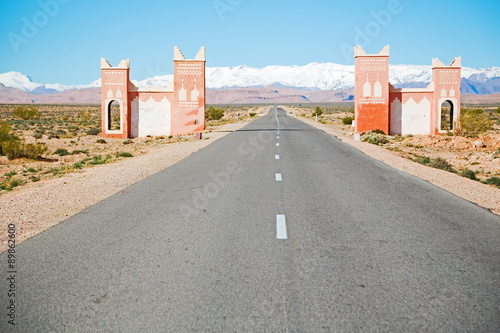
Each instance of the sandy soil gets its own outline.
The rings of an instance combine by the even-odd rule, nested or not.
[[[7,250],[7,225],[14,222],[16,226],[16,243],[19,243],[65,220],[83,210],[105,199],[123,189],[153,174],[174,164],[231,132],[240,128],[251,121],[247,118],[246,120],[214,127],[209,127],[203,134],[203,140],[182,141],[175,143],[152,145],[141,147],[140,143],[132,148],[137,153],[141,148],[148,149],[142,155],[131,158],[125,158],[112,163],[88,167],[64,174],[57,178],[50,178],[21,186],[12,191],[0,195],[0,220],[2,224],[0,235],[0,252]],[[266,112],[268,108],[259,108],[256,113]],[[67,162],[71,162],[73,158],[69,157]]]
[[[348,126],[335,129],[333,124],[323,124],[312,119],[305,118],[298,115],[304,111],[281,106],[286,111],[293,114],[299,119],[327,133],[335,136],[343,142],[355,147],[364,153],[392,167],[425,180],[443,189],[480,206],[488,209],[494,213],[500,215],[500,191],[498,188],[465,178],[456,174],[433,168],[420,164],[399,156],[398,152],[394,152],[380,146],[354,140],[351,133],[347,130]],[[499,168],[498,163],[500,159],[496,159],[486,167],[498,173]],[[430,138],[421,137],[413,139],[423,145],[431,142],[424,142]],[[485,159],[481,154],[485,154],[484,149],[475,154],[474,158]],[[457,142],[457,145],[469,145],[472,143]],[[484,139],[482,139],[486,142],[492,147],[493,143]],[[447,140],[444,136],[441,140]],[[460,142],[463,139],[455,139]],[[431,152],[429,155],[433,156]]]

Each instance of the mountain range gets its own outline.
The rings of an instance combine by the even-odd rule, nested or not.
[[[329,63],[311,63],[304,66],[267,66],[263,68],[256,68],[244,65],[233,67],[206,67],[207,103],[263,103],[275,101],[279,103],[314,102],[331,102],[352,100],[352,91],[354,84],[354,66]],[[45,84],[33,82],[30,77],[18,72],[0,73],[0,103],[100,103],[100,78],[86,85]],[[481,69],[462,67],[462,81],[461,90],[462,94],[481,95],[500,93],[500,67],[492,67]],[[424,87],[431,82],[432,76],[431,66],[419,65],[390,65],[389,81],[396,87],[402,88],[411,87]],[[166,87],[173,81],[173,75],[160,75],[141,80],[131,80],[135,85],[141,87]]]

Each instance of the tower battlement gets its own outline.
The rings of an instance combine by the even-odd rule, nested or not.
[[[101,97],[102,119],[102,137],[121,138],[141,137],[149,135],[163,136],[188,134],[203,130],[205,126],[205,47],[201,48],[194,59],[185,59],[180,49],[174,46],[174,79],[168,88],[159,87],[145,88],[136,87],[129,79],[130,65],[130,59],[123,60],[114,68],[105,58],[101,58]]]
[[[364,132],[379,129],[388,134],[435,134],[459,130],[461,67],[461,57],[456,57],[448,67],[436,58],[432,59],[432,81],[426,88],[396,89],[389,83],[389,45],[385,46],[378,54],[367,54],[359,45],[354,48],[355,68],[355,132]],[[444,103],[449,103],[450,110],[442,107]]]

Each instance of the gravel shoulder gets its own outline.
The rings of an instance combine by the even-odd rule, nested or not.
[[[0,252],[7,250],[7,225],[13,222],[16,226],[16,245],[21,242],[63,221],[89,207],[107,198],[123,189],[148,177],[176,163],[217,140],[249,123],[249,121],[240,121],[240,122],[223,125],[203,134],[203,140],[174,143],[158,148],[153,149],[143,155],[123,160],[113,163],[100,165],[67,174],[61,177],[28,184],[10,192],[0,195],[0,219],[2,223],[2,229],[0,235]]]
[[[340,139],[341,141],[350,145],[356,148],[367,155],[376,159],[396,169],[420,178],[462,198],[485,208],[500,216],[500,192],[498,189],[476,181],[471,180],[455,174],[426,166],[401,157],[382,147],[364,142],[355,141],[352,137],[347,136],[341,131],[332,128],[332,126],[320,123],[313,120],[297,116],[296,118]],[[280,106],[291,114],[298,115],[294,109]]]

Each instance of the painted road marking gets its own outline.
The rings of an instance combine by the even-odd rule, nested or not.
[[[277,136],[277,139],[279,139],[279,136]]]
[[[280,159],[280,156],[279,155],[275,155],[275,159],[278,160]]]
[[[275,176],[276,181],[282,181],[282,177],[281,173],[276,173]]]
[[[286,219],[285,215],[281,214],[277,214],[279,215],[276,215],[276,225],[277,239],[287,239],[286,220]]]
[[[279,145],[279,143],[276,143],[277,148]]]

